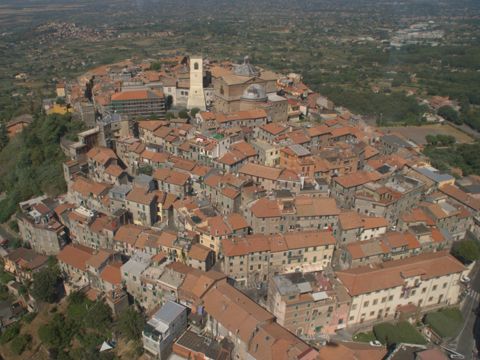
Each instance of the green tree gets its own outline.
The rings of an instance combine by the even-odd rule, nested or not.
[[[87,312],[83,320],[84,326],[95,329],[107,329],[110,324],[111,324],[112,320],[112,314],[111,309],[108,305],[101,301],[97,301],[89,307]]]
[[[151,166],[147,164],[143,164],[145,165],[141,165],[138,170],[139,174],[143,174],[151,176],[153,174],[153,170],[152,166]]]
[[[181,110],[178,115],[180,118],[184,119],[188,119],[189,117],[188,112],[185,110]]]
[[[39,327],[38,334],[41,341],[49,346],[62,351],[67,348],[68,348],[74,336],[78,331],[78,327],[75,323],[59,314],[55,314],[50,322],[46,324]]]
[[[157,61],[156,62],[152,62],[150,66],[150,70],[154,71],[158,71],[161,70],[162,66],[162,63]]]
[[[8,133],[6,127],[4,123],[0,123],[0,151],[7,146],[7,145],[9,141]]]
[[[173,104],[173,99],[172,95],[168,95],[165,100],[165,106],[167,110],[169,110]]]
[[[437,114],[449,121],[458,124],[462,124],[461,120],[457,111],[451,107],[447,105],[438,109]]]
[[[141,338],[142,331],[145,323],[145,321],[142,315],[132,308],[130,307],[120,315],[118,322],[118,328],[121,333],[125,338],[129,339],[133,339],[137,340]]]
[[[191,109],[190,113],[192,117],[195,117],[198,112],[200,112],[200,109],[198,108],[194,108],[192,109]]]
[[[34,274],[33,278],[32,295],[35,299],[46,302],[51,303],[55,302],[57,298],[58,294],[58,285],[60,278],[60,273],[57,265],[53,266],[49,266],[45,268]]]
[[[480,246],[476,240],[472,240],[466,239],[467,240],[458,241],[453,244],[451,251],[452,255],[464,263],[468,264],[480,258]]]
[[[31,336],[28,334],[23,334],[18,336],[11,342],[10,347],[13,353],[17,355],[19,355],[23,353],[27,346],[31,341]]]
[[[438,143],[437,137],[434,135],[426,135],[425,140],[426,138],[426,140],[429,145],[436,146]]]
[[[4,344],[10,341],[16,337],[17,337],[20,332],[20,323],[16,323],[10,326],[1,334],[0,339],[0,344]]]

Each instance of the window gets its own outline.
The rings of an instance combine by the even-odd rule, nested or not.
[[[446,283],[443,284],[443,289],[445,289],[446,288],[448,284]]]
[[[378,299],[374,299],[376,300],[373,300],[373,305],[376,305],[378,303]]]
[[[365,301],[364,303],[364,307],[368,307],[369,305],[369,301]]]
[[[385,303],[387,299],[386,297],[383,297],[381,300],[382,303]]]
[[[196,61],[194,64],[194,70],[198,70],[199,69],[199,65]]]
[[[393,295],[390,295],[388,299],[390,301],[394,300],[393,299]]]
[[[435,291],[437,289],[437,285],[435,285],[432,287],[432,291]]]

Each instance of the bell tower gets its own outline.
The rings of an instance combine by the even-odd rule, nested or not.
[[[203,86],[203,61],[201,57],[190,57],[190,87],[188,96],[187,107],[189,109],[198,108],[203,111],[206,110],[206,103],[204,91]]]

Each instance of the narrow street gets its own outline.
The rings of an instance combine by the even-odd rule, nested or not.
[[[465,321],[464,325],[460,333],[457,337],[454,342],[451,343],[449,347],[456,349],[456,351],[465,356],[465,360],[476,359],[478,358],[474,356],[480,340],[480,318],[476,315],[476,311],[479,305],[480,297],[480,280],[479,269],[477,266],[471,280],[471,285],[461,310]]]

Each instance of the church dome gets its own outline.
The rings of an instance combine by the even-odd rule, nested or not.
[[[249,86],[248,86],[243,93],[242,98],[242,99],[246,100],[259,101],[266,101],[267,97],[266,92],[263,86],[259,84],[253,84]]]

